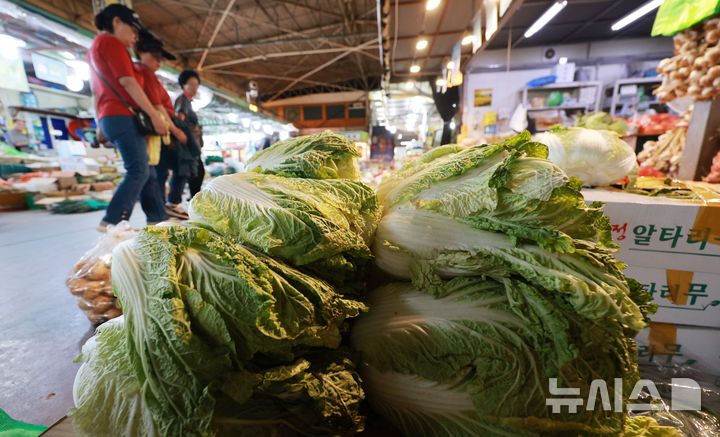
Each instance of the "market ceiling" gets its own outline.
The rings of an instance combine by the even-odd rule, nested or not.
[[[453,47],[467,36],[472,34],[474,18],[480,14],[482,5],[499,0],[442,0],[438,1],[390,0],[391,19],[388,27],[391,50],[390,63],[393,80],[406,80],[419,77],[432,78],[441,75],[443,66],[450,60]],[[507,48],[509,39],[512,47],[548,46],[578,42],[649,36],[655,13],[648,14],[619,31],[611,31],[610,26],[619,19],[647,2],[647,0],[568,0],[566,7],[536,34],[527,39],[522,35],[556,0],[513,0],[508,9],[508,13],[500,19],[498,29],[482,46],[482,50]],[[468,44],[461,46],[463,62],[470,58],[472,47],[471,40],[465,40]],[[428,45],[422,49],[416,48],[419,40],[428,40]],[[410,68],[414,65],[421,67],[419,72],[411,73]],[[427,10],[428,3],[438,4],[433,9]],[[400,17],[396,29],[395,16]]]
[[[343,91],[359,89],[367,90],[378,88],[381,71],[379,51],[376,0],[134,0],[131,5],[139,15],[143,24],[163,40],[171,51],[179,56],[175,68],[194,68],[213,83],[244,97],[250,80],[255,80],[259,86],[259,91],[264,100],[272,100],[308,91]],[[92,2],[88,0],[26,0],[31,4],[94,31]]]
[[[145,25],[158,35],[179,58],[173,67],[200,69],[204,79],[243,98],[251,80],[258,82],[261,99],[265,101],[315,92],[378,89],[382,72],[394,82],[439,76],[450,57],[454,46],[471,32],[473,20],[483,6],[483,0],[379,0],[381,8],[382,63],[378,39],[377,0],[135,0],[132,5]],[[507,14],[500,21],[498,30],[482,49],[506,48],[510,37],[512,47],[542,46],[601,39],[648,36],[654,14],[650,14],[618,32],[612,32],[609,25],[647,0],[569,0],[566,8],[532,38],[523,38],[524,31],[552,4],[553,0],[513,0]],[[88,0],[25,0],[31,4],[94,32],[92,3]],[[462,46],[463,61],[470,58],[472,43]],[[425,49],[417,50],[417,43],[421,39],[428,41]],[[414,73],[410,71],[413,64],[421,71]],[[428,9],[429,2],[436,6]]]
[[[617,31],[611,31],[611,25],[649,0],[568,0],[566,7],[536,34],[529,38],[523,36],[524,32],[557,0],[520,0],[520,5],[514,13],[505,20],[501,20],[499,29],[485,47],[487,49],[505,49],[510,37],[512,47],[552,46],[556,45],[601,40],[642,37],[649,37],[655,15],[654,11],[643,16],[629,25]]]

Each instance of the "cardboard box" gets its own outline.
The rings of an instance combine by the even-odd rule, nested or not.
[[[720,201],[713,202],[686,200],[646,196],[602,189],[587,189],[582,191],[586,202],[601,201],[605,203],[604,213],[610,218],[613,240],[621,246],[616,257],[627,264],[633,266],[720,274]]]
[[[0,191],[0,212],[14,211],[27,209],[26,192],[18,192]]]
[[[115,184],[112,182],[99,182],[91,184],[91,186],[93,191],[97,191],[112,190],[115,188]]]
[[[710,273],[648,268],[644,267],[630,266],[624,272],[627,276],[640,282],[643,286],[654,298],[653,303],[658,305],[658,312],[651,317],[652,321],[707,327],[720,328],[720,271],[716,274]]]
[[[680,366],[687,366],[710,376],[714,380],[716,385],[720,386],[720,329],[715,329],[653,322],[650,327],[642,330],[635,338],[638,348],[638,356],[640,364],[652,364],[671,367]]]
[[[75,172],[69,171],[53,171],[50,176],[57,179],[57,185],[59,190],[65,190],[70,188],[78,182],[75,176]]]

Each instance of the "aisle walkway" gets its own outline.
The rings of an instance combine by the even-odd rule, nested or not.
[[[68,408],[72,406],[72,388],[74,377],[79,365],[71,362],[79,354],[81,345],[92,333],[91,324],[76,305],[75,297],[70,294],[64,283],[66,276],[73,265],[94,243],[102,235],[94,229],[102,217],[103,212],[66,215],[53,215],[45,211],[25,211],[21,212],[0,213],[0,408],[17,420],[49,426],[65,415]],[[145,217],[138,205],[132,217],[131,224],[136,227],[144,225]]]

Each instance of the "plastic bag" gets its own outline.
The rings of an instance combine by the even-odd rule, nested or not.
[[[644,415],[652,417],[661,425],[675,427],[683,437],[717,437],[720,433],[720,388],[716,377],[703,372],[691,365],[658,365],[645,364],[640,366],[640,375],[643,379],[652,381],[662,400],[653,399],[646,389],[639,394],[638,403],[651,403],[656,406],[650,411],[629,411],[630,416]],[[673,409],[672,400],[673,390],[683,391],[685,387],[681,382],[674,383],[672,378],[689,378],[695,381],[700,388],[700,410],[689,410]]]
[[[657,13],[653,26],[651,36],[656,36],[660,35],[671,36],[678,32],[688,28],[708,17],[714,15],[720,11],[720,3],[716,0],[666,0],[660,7]]]
[[[110,270],[113,250],[119,243],[135,236],[137,232],[131,228],[127,221],[123,221],[116,225],[108,227],[105,235],[101,237],[91,249],[85,253],[75,265],[67,279],[66,283],[71,293],[77,297],[78,307],[83,310],[88,318],[92,323],[99,324],[121,315],[122,311],[112,289]]]

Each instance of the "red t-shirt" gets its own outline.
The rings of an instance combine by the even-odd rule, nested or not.
[[[142,64],[136,64],[137,71],[143,76],[143,89],[153,105],[161,105],[165,108],[169,115],[174,116],[175,114],[174,108],[170,96],[160,82],[154,72]]]
[[[96,67],[114,89],[118,93],[130,104],[133,109],[137,109],[138,105],[133,100],[118,80],[121,76],[134,76],[142,88],[142,76],[135,69],[127,49],[119,39],[110,34],[102,33],[95,37],[88,53],[88,61],[91,67],[91,83],[95,99],[98,121],[106,116],[119,115],[132,115],[125,104],[96,73],[92,63],[94,61]]]

